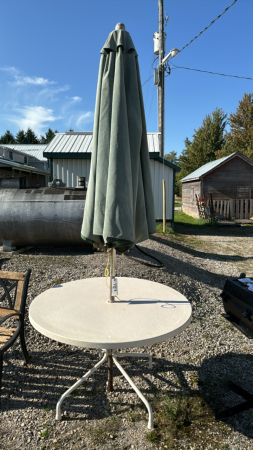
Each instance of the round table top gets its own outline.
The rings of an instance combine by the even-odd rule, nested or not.
[[[91,348],[114,349],[139,347],[161,342],[178,334],[184,330],[191,320],[191,305],[185,297],[174,289],[159,283],[135,278],[118,277],[118,289],[120,301],[116,300],[115,303],[108,303],[109,293],[104,277],[83,279],[56,286],[44,292],[34,299],[29,310],[30,321],[34,328],[44,335],[54,340],[64,343],[81,347]]]

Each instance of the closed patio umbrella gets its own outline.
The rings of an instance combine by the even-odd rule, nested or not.
[[[117,24],[115,31],[111,32],[101,51],[101,55],[96,98],[91,166],[81,234],[82,238],[98,247],[113,248],[123,253],[141,241],[148,239],[149,234],[156,232],[153,195],[152,189],[145,117],[137,53],[129,33],[125,29],[124,24]]]

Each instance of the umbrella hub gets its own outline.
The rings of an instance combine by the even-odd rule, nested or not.
[[[125,25],[122,23],[118,23],[117,25],[116,23],[115,30],[124,30],[125,32]]]

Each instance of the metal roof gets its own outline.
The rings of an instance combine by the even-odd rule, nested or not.
[[[214,161],[209,162],[195,170],[195,171],[191,173],[179,181],[183,182],[188,181],[195,179],[198,179],[205,175],[212,170],[225,162],[225,161],[230,159],[237,154],[241,155],[240,152],[236,152],[229,155]]]
[[[11,149],[18,152],[26,155],[40,161],[47,161],[47,158],[43,156],[43,152],[45,151],[49,144],[0,144],[1,147]]]
[[[92,148],[93,132],[67,132],[65,133],[57,133],[51,142],[50,142],[45,150],[46,155],[56,153],[92,153]],[[155,152],[159,152],[159,143],[158,139],[159,133],[147,133],[149,152],[153,153]]]
[[[25,171],[35,173],[46,175],[48,175],[48,171],[45,171],[41,170],[29,165],[23,164],[18,163],[13,161],[7,160],[1,156],[0,157],[0,166],[3,164],[9,166]]]

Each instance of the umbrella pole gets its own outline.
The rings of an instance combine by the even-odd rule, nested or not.
[[[108,379],[107,388],[107,392],[112,392],[114,390],[113,387],[113,361],[112,352],[111,350],[107,350],[108,366]]]
[[[109,302],[115,302],[115,295],[113,295],[112,290],[113,282],[115,278],[115,264],[116,254],[116,250],[113,248],[111,251],[110,268],[110,295]]]

